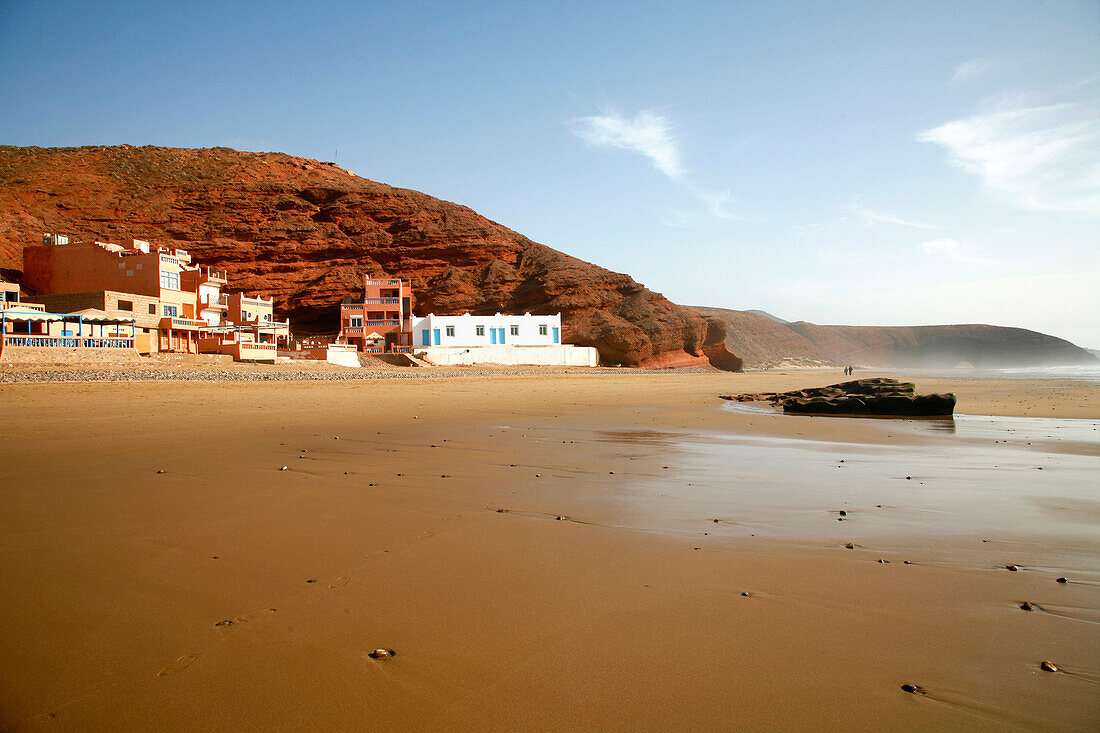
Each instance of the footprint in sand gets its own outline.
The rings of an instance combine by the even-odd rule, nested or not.
[[[345,576],[340,576],[327,586],[331,589],[341,587],[347,584],[349,577]]]
[[[157,672],[155,676],[159,678],[173,674],[181,671],[189,666],[198,658],[198,654],[184,654],[171,663],[167,665]]]

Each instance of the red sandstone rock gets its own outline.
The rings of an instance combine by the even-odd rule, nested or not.
[[[193,149],[124,146],[44,149],[0,146],[0,267],[18,276],[23,246],[39,243],[43,232],[116,242],[132,237],[188,250],[198,262],[228,270],[231,288],[275,298],[278,314],[290,316],[298,334],[335,333],[340,299],[360,292],[363,274],[395,276],[412,280],[416,313],[563,313],[564,341],[598,348],[603,362],[651,366],[710,364],[726,369],[739,369],[742,363],[725,345],[725,330],[630,279],[541,245],[462,206],[357,177],[333,164],[273,153],[248,153],[223,148]]]

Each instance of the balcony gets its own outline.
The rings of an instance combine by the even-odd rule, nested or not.
[[[396,297],[380,297],[378,298],[364,298],[362,302],[366,305],[370,305],[391,304],[400,305],[400,298]]]
[[[206,330],[211,328],[210,324],[204,320],[199,320],[176,317],[163,317],[160,321],[160,330],[185,330],[189,331]]]
[[[227,295],[223,294],[216,299],[212,298],[199,302],[203,309],[212,309],[228,311],[228,300]]]
[[[200,267],[200,281],[213,283],[211,284],[227,285],[227,275],[226,271]]]
[[[365,321],[365,326],[400,326],[400,319],[386,319],[382,320],[369,320]]]
[[[368,287],[377,286],[393,286],[400,287],[401,283],[401,279],[366,279],[364,282],[364,286]]]

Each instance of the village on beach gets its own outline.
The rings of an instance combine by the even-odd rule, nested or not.
[[[141,356],[162,353],[226,355],[240,362],[277,363],[299,358],[358,368],[368,358],[400,366],[497,364],[596,367],[600,356],[595,348],[563,344],[561,315],[413,315],[414,296],[407,280],[364,276],[362,295],[341,302],[337,336],[294,339],[289,320],[277,320],[273,299],[230,291],[226,272],[195,263],[185,250],[155,246],[137,238],[124,244],[70,241],[65,235],[43,234],[42,244],[25,247],[22,283],[0,282],[0,361],[7,363],[125,361],[141,361]]]

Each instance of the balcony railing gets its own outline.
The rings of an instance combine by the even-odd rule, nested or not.
[[[364,286],[401,286],[401,279],[368,279],[364,281]]]
[[[56,348],[134,348],[134,339],[130,337],[58,337],[34,335],[5,335],[0,337],[4,346],[45,347]]]
[[[381,297],[377,298],[364,298],[363,303],[368,305],[387,304],[400,304],[400,298],[394,297]]]
[[[45,312],[45,308],[44,305],[17,301],[6,301],[0,300],[0,310],[11,309],[23,309],[32,311]]]
[[[384,320],[368,320],[364,322],[366,326],[400,326],[400,319],[386,319]]]
[[[210,324],[207,321],[176,317],[165,317],[161,319],[160,328],[172,328],[189,330],[204,329],[210,328]]]

